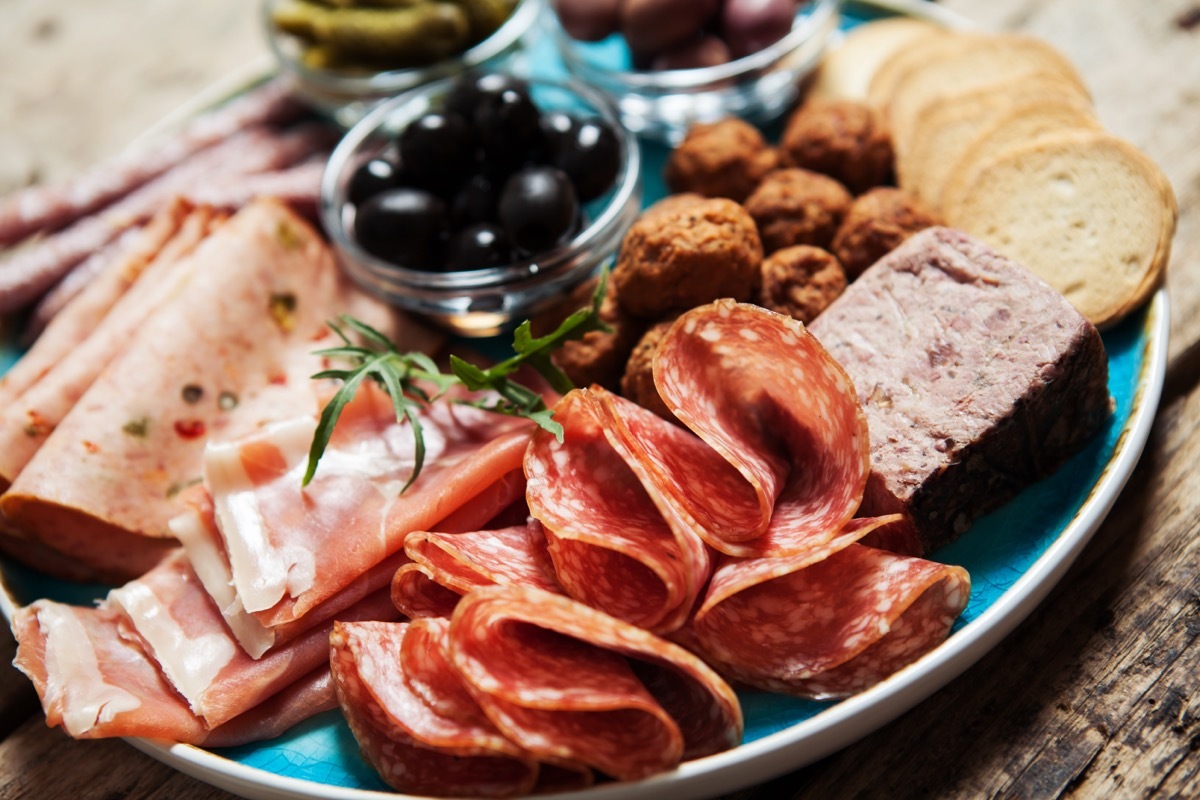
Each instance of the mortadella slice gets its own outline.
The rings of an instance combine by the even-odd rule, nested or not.
[[[742,731],[741,709],[731,688],[695,655],[642,629],[564,597],[528,587],[491,587],[476,588],[460,601],[450,621],[450,656],[453,664],[490,720],[510,739],[540,758],[583,763],[620,780],[634,780],[673,768],[679,761],[710,755],[738,744]]]

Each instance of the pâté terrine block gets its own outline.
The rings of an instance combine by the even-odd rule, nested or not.
[[[852,378],[869,423],[872,470],[861,511],[866,514],[904,512],[910,517],[926,551],[945,543],[966,531],[977,517],[1005,503],[1029,484],[1055,471],[1101,429],[1113,406],[1107,390],[1107,357],[1098,330],[1055,290],[1026,269],[963,232],[941,227],[924,230],[871,267],[809,327]]]

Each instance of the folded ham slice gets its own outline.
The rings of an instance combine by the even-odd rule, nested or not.
[[[0,500],[0,508],[14,527],[40,542],[91,567],[96,577],[118,582],[146,571],[172,547],[167,522],[180,510],[178,491],[200,479],[204,446],[209,438],[228,438],[257,428],[268,421],[314,412],[317,402],[309,376],[319,364],[310,353],[326,330],[325,321],[345,309],[363,313],[361,294],[347,288],[325,244],[308,225],[279,203],[260,200],[238,213],[199,246],[191,258],[191,267],[140,326],[134,339],[111,361],[64,418]],[[414,349],[424,349],[432,341],[413,327],[400,334],[382,321],[381,325]]]
[[[300,619],[385,559],[402,551],[408,533],[433,528],[444,522],[450,530],[476,530],[518,498],[525,485],[519,470],[532,423],[440,401],[421,413],[426,449],[425,465],[417,481],[400,493],[413,470],[413,437],[408,422],[397,423],[391,400],[373,384],[365,384],[344,411],[313,480],[306,488],[300,485],[316,424],[313,414],[269,427],[252,437],[210,445],[204,457],[205,475],[238,603],[264,626],[275,627]]]
[[[82,608],[41,600],[16,612],[12,627],[19,644],[14,664],[33,681],[50,727],[60,726],[74,738],[98,738],[132,736],[211,746],[230,746],[274,737],[311,715],[337,706],[328,670],[322,667],[299,678],[275,696],[215,729],[209,729],[189,708],[138,641],[121,634],[122,614],[114,608]]]

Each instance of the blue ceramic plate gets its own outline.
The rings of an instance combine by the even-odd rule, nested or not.
[[[840,702],[813,702],[750,690],[740,694],[746,721],[745,743],[732,750],[685,764],[673,772],[635,783],[609,784],[580,792],[543,797],[602,800],[672,797],[678,800],[716,795],[753,784],[819,759],[882,726],[952,680],[1003,638],[1045,597],[1102,522],[1134,468],[1150,430],[1164,380],[1169,318],[1166,291],[1161,289],[1146,308],[1103,335],[1109,358],[1109,390],[1117,406],[1104,432],[1052,477],[1033,486],[1003,508],[977,522],[964,537],[933,554],[936,560],[964,566],[972,576],[972,596],[951,637],[934,652],[864,693]],[[139,740],[130,742],[154,757],[194,777],[253,800],[324,798],[331,800],[392,800],[401,796],[391,792],[359,757],[357,745],[337,711],[313,718],[277,740],[219,751]],[[25,603],[43,595],[82,604],[104,595],[106,588],[68,585],[12,565],[2,563],[2,576],[11,596],[2,601]],[[885,8],[947,20],[944,10],[917,2],[895,2],[848,5],[842,22],[847,28]],[[647,144],[645,196],[650,203],[662,196],[661,169],[666,150]],[[533,47],[535,67],[555,71],[550,54]]]

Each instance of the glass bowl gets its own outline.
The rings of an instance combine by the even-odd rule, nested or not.
[[[794,105],[800,94],[802,81],[816,66],[838,25],[840,0],[813,0],[798,7],[790,34],[764,49],[725,64],[705,68],[652,71],[634,71],[630,51],[618,33],[596,43],[573,39],[558,22],[555,13],[547,14],[550,34],[569,74],[614,96],[623,123],[635,133],[677,145],[694,123],[715,121],[727,116],[737,116],[760,125],[773,121]]]
[[[324,113],[344,128],[352,127],[375,103],[422,85],[472,70],[501,68],[522,50],[525,39],[533,30],[541,12],[545,9],[544,0],[520,0],[509,18],[492,35],[458,55],[421,67],[380,71],[326,69],[314,68],[303,63],[301,44],[297,38],[278,29],[272,20],[272,12],[283,0],[264,0],[262,4],[262,21],[269,46],[282,72],[290,77],[299,96],[316,109]]]
[[[600,118],[616,133],[619,150],[619,171],[612,187],[600,197],[581,205],[585,226],[566,244],[531,258],[500,267],[441,272],[407,268],[376,257],[361,247],[353,237],[355,206],[347,201],[347,186],[357,167],[388,149],[400,131],[422,114],[442,108],[445,97],[458,79],[450,78],[421,87],[378,105],[345,135],[332,154],[323,177],[320,208],[321,221],[331,239],[342,266],[359,285],[400,308],[417,313],[450,332],[466,336],[493,336],[555,305],[615,256],[626,231],[641,211],[641,156],[637,139],[621,125],[616,109],[608,97],[574,80],[556,81],[523,78],[540,112],[564,111],[586,118]]]

